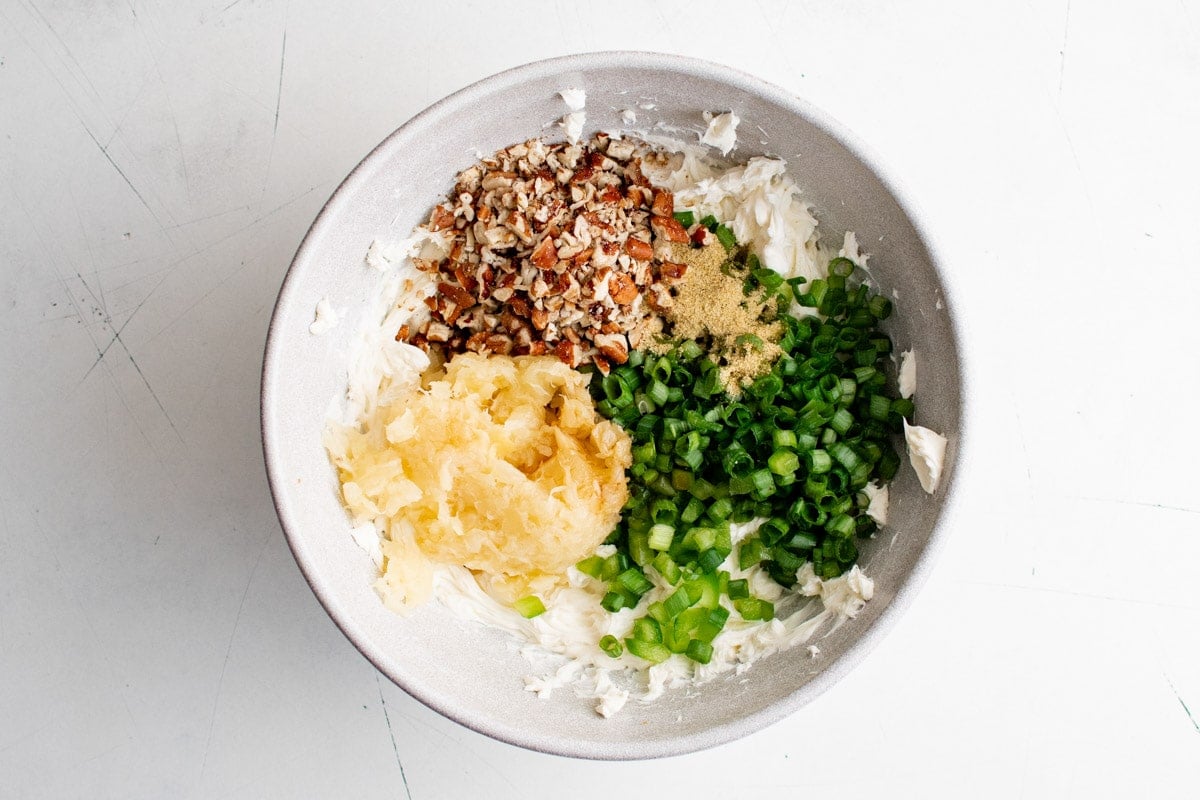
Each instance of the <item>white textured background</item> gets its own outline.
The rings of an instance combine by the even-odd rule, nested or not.
[[[1200,423],[1200,156],[1200,8],[1191,2],[879,2],[638,3],[191,2],[0,0],[0,796],[16,798],[444,798],[780,797],[1193,798],[1200,795]],[[425,105],[487,74],[537,58],[596,49],[653,49],[724,61],[794,91],[849,126],[902,176],[943,245],[972,378],[969,461],[960,474],[961,514],[930,584],[891,635],[847,680],[789,719],[740,742],[688,757],[632,764],[587,763],[529,753],[481,737],[428,711],[378,675],[327,619],[295,567],[274,515],[261,463],[257,401],[261,351],[275,294],[303,232],[339,179],[377,142]]]

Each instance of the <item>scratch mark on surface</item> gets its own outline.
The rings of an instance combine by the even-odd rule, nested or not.
[[[184,439],[164,405],[120,334],[128,323],[150,296],[147,295],[121,327],[121,329],[114,332],[112,339],[102,350],[98,349],[98,357],[78,385],[77,388],[103,359],[114,342],[119,343],[154,401],[179,440],[183,443]],[[92,297],[98,303],[102,302],[84,278],[77,271],[76,275]],[[105,322],[112,329],[112,319],[104,308]]]
[[[289,9],[285,7],[284,22],[284,28],[282,38],[276,102],[274,110],[274,116],[271,142],[269,148],[268,157],[263,179],[263,184],[260,196],[260,206],[268,186],[278,132],[283,79],[285,66],[288,16]]]
[[[105,364],[105,374],[114,393],[143,441],[165,473],[169,474],[157,449],[146,433],[130,406],[115,376]],[[85,318],[84,312],[53,257],[48,256],[45,261],[52,269],[64,295],[80,320]],[[54,249],[42,234],[27,206],[14,187],[10,186],[11,191],[26,219],[30,229],[41,245],[44,253],[50,254]],[[98,354],[102,349],[91,327],[84,324],[83,328]],[[41,527],[35,515],[34,520],[40,531]],[[55,564],[59,564],[57,556],[54,556]],[[172,485],[176,484],[174,479],[170,478]]]
[[[163,76],[159,62],[143,26],[137,16],[132,0],[127,0],[127,4],[134,18],[135,27],[142,40],[163,91],[167,107],[171,120],[179,156],[179,160],[185,182],[185,188],[189,196],[191,191],[189,174],[177,117],[171,97],[170,86]],[[113,135],[115,138],[116,130]]]
[[[1023,454],[1027,479],[1027,488],[1031,498],[1034,494],[1033,488],[1034,484],[1032,477],[1031,462],[1024,432],[1023,424],[1019,410],[1019,405],[1010,390],[1010,398],[1013,403],[1013,412],[1016,419],[1018,435]]]
[[[277,135],[280,110],[282,86],[286,55],[286,44],[287,38],[286,19],[285,21],[285,28],[282,36],[280,66],[277,87],[277,95],[274,113],[273,132],[273,138]]]
[[[105,323],[111,325],[111,312],[107,305],[104,287],[99,275],[98,267],[91,241],[83,221],[83,216],[75,197],[73,190],[68,185],[67,193],[74,211],[81,239],[88,253],[89,262],[92,268],[90,273],[95,281],[99,295],[98,303],[102,311]],[[82,282],[82,275],[77,274]]]
[[[161,227],[161,223],[154,211],[150,206],[141,193],[120,167],[109,154],[107,148],[100,143],[88,127],[83,125],[85,131],[110,164],[122,178],[126,183],[157,224]]]
[[[299,201],[321,187],[312,187],[306,191],[260,216],[229,234],[216,241],[206,245],[192,254],[181,259],[180,263],[215,247],[241,234],[285,208]],[[152,341],[183,321],[188,314],[236,275],[244,269],[243,264],[238,264],[227,272],[221,279],[197,299],[184,309],[162,328],[149,337],[148,341]]]
[[[398,767],[400,772],[406,795],[409,800],[413,800],[404,768],[398,749],[395,736],[387,709],[379,678],[378,670],[376,671],[375,676],[381,706],[384,716],[396,761]]]
[[[119,342],[125,347],[124,341],[120,339],[121,335],[129,324],[154,293],[168,277],[164,276],[143,298],[135,307],[119,328],[114,330],[113,334],[108,343],[97,351],[97,358],[77,383],[76,388],[80,386],[105,357],[114,344]],[[107,321],[111,329],[111,317]]]
[[[1200,725],[1197,721],[1179,693],[1174,686],[1169,676],[1168,677],[1164,671],[1163,676],[1175,697],[1185,712],[1194,729],[1200,734]]]
[[[1067,0],[1064,23],[1064,28],[1062,44],[1060,51],[1060,66],[1058,87],[1057,89],[1059,97],[1061,97],[1065,70],[1065,59],[1066,55],[1070,21],[1071,7],[1071,0]]]
[[[181,443],[185,443],[181,434],[165,407],[138,363],[129,349],[123,340],[117,337],[117,339],[143,383],[171,428],[174,432]]]
[[[1092,502],[1102,502],[1139,507],[1145,507],[1171,511],[1177,511],[1192,514],[1200,514],[1200,509],[1157,503],[1131,500],[1108,497],[1096,497],[1077,495],[1069,495],[1066,497]]]
[[[243,0],[234,0],[218,12],[218,17],[239,4]]]
[[[70,49],[63,40],[54,25],[50,23],[40,9],[30,1],[28,5],[42,22],[66,55],[91,90],[93,97],[98,100],[102,97],[91,80],[88,71],[83,68]]]
[[[236,614],[219,675],[210,718],[210,723],[200,773],[201,782],[205,773],[207,761],[212,741],[217,710],[223,687],[223,682],[229,659],[232,650],[247,596],[259,566],[273,533],[270,533],[264,537],[257,556],[243,591]]]

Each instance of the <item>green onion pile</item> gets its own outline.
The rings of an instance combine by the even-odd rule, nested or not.
[[[680,653],[703,665],[711,661],[714,640],[735,610],[744,620],[771,620],[775,614],[773,603],[751,595],[747,579],[734,579],[721,566],[733,552],[730,524],[765,519],[755,533],[739,541],[735,562],[742,571],[759,564],[781,587],[795,586],[797,571],[808,561],[823,580],[839,576],[857,561],[856,539],[876,531],[864,489],[871,481],[887,482],[895,475],[901,460],[888,439],[914,411],[912,401],[891,396],[883,371],[893,345],[877,326],[891,314],[891,303],[856,279],[854,263],[842,257],[831,260],[827,277],[804,285],[804,278],[786,280],[737,245],[730,231],[710,217],[703,220],[730,252],[723,270],[744,280],[745,293],[766,302],[765,317],[782,324],[781,357],[734,398],[721,387],[718,366],[702,341],[679,341],[667,353],[632,352],[627,363],[590,383],[598,412],[625,428],[633,438],[633,463],[628,473],[630,494],[619,524],[606,542],[617,547],[612,556],[591,556],[576,567],[607,586],[601,605],[610,612],[636,608],[655,585],[653,572],[674,590],[647,606],[623,642],[610,635],[600,641],[601,648],[614,659],[626,651],[653,664]],[[817,310],[818,315],[792,316],[795,304]]]

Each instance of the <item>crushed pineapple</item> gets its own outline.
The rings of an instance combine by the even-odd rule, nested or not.
[[[401,610],[424,601],[431,593],[431,561],[466,566],[489,588],[509,596],[560,579],[570,565],[593,552],[617,524],[627,493],[625,471],[631,462],[631,439],[620,427],[597,416],[586,388],[587,378],[552,356],[507,357],[460,353],[424,380],[424,389],[375,410],[359,429],[343,429],[326,436],[326,443],[339,470],[344,501],[357,522],[382,522],[386,530],[384,571],[377,587],[389,606]]]

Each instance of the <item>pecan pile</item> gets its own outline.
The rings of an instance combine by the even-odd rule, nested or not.
[[[438,291],[426,299],[432,318],[413,332],[403,327],[396,337],[424,348],[438,344],[449,354],[466,350],[516,355],[553,353],[572,367],[592,362],[602,374],[627,360],[629,351],[663,328],[659,314],[672,306],[671,285],[683,277],[687,266],[669,261],[669,242],[689,242],[688,231],[674,218],[672,193],[655,189],[641,172],[642,159],[651,153],[645,143],[598,134],[587,143],[551,145],[536,139],[504,149],[460,173],[451,197],[433,209],[426,227],[447,237],[449,256],[439,261],[416,261],[417,268],[435,274]]]

